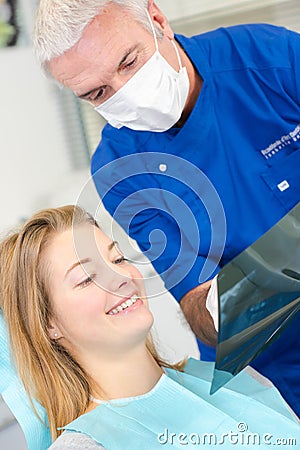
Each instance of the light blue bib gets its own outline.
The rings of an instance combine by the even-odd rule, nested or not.
[[[285,448],[296,448],[295,443],[300,444],[300,426],[275,388],[261,384],[244,371],[213,395],[209,395],[214,364],[190,359],[183,374],[169,368],[151,391],[141,396],[101,403],[97,408],[73,421],[64,428],[67,430],[85,433],[108,450],[122,450],[126,449],[141,450],[192,448],[204,446],[219,445],[225,449],[249,448],[259,450],[275,445],[276,439],[286,440],[293,439]]]

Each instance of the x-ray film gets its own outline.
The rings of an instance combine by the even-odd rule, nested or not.
[[[219,329],[215,368],[211,389],[211,393],[215,392],[264,351],[289,325],[300,308],[300,202],[288,214],[259,239],[220,270],[218,277],[219,311]]]

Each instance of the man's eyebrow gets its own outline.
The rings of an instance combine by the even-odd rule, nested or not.
[[[70,272],[75,268],[80,265],[81,265],[91,262],[91,259],[89,258],[85,258],[85,259],[75,262],[67,271],[64,277],[64,280]]]
[[[138,45],[136,44],[132,46],[132,47],[128,49],[122,58],[118,65],[118,69],[123,64],[131,53],[136,49]],[[78,95],[76,96],[80,99],[85,99],[97,89],[99,88],[95,88],[83,94]],[[101,88],[101,87],[102,86],[98,87]]]

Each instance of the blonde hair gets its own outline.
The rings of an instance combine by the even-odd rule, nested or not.
[[[55,340],[51,340],[48,334],[48,327],[52,314],[52,309],[46,270],[42,260],[44,250],[56,234],[83,223],[89,223],[94,226],[98,226],[93,218],[80,208],[76,206],[66,206],[58,208],[43,210],[39,212],[26,222],[20,231],[6,238],[0,245],[0,289],[1,307],[8,326],[11,349],[18,373],[31,400],[35,399],[45,408],[53,441],[63,432],[58,429],[81,415],[85,412],[90,400],[91,388],[92,381],[70,353]],[[158,364],[179,370],[183,369],[184,363],[170,365],[159,358],[151,339],[147,340],[147,347]]]

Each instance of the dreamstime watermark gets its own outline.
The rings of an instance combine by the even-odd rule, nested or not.
[[[193,432],[188,434],[183,432],[177,433],[172,432],[167,428],[162,432],[157,435],[158,443],[163,446],[165,445],[200,446],[204,447],[221,446],[228,448],[229,445],[239,449],[242,446],[246,447],[259,446],[292,446],[296,448],[297,444],[297,439],[294,437],[282,437],[274,436],[272,433],[266,432],[262,434],[250,432],[248,430],[248,425],[244,422],[237,423],[237,428],[235,431],[231,430],[225,433],[218,434],[209,432],[200,434],[196,432]]]

